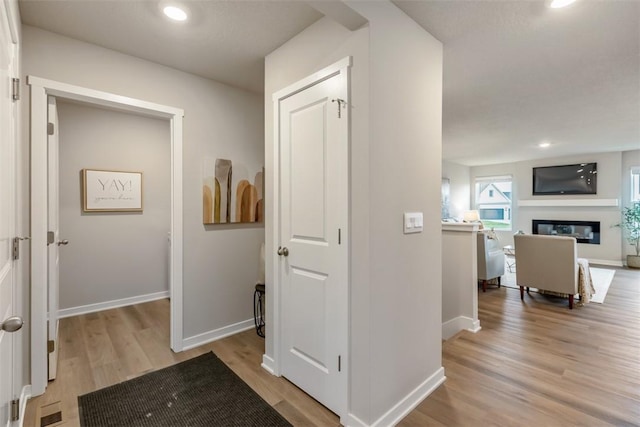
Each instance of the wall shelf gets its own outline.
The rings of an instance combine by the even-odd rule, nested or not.
[[[619,207],[619,199],[539,199],[529,199],[527,200],[518,200],[518,207]]]

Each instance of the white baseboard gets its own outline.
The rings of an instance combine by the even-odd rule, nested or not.
[[[395,426],[446,380],[443,367],[441,367],[422,383],[400,401],[379,419],[373,423],[371,427],[382,427]]]
[[[471,318],[464,316],[460,316],[443,323],[442,328],[442,339],[446,340],[450,338],[462,330],[467,330],[471,332],[476,333],[481,330],[481,328],[479,320],[474,320]]]
[[[160,299],[169,298],[169,290],[165,291],[121,299],[104,302],[69,308],[58,310],[58,318],[64,318],[111,309],[148,302]]]
[[[623,267],[623,261],[621,260],[608,260],[592,259],[588,259],[590,265],[593,264],[610,266]]]
[[[342,419],[340,421],[347,427],[369,427],[367,424],[354,415],[352,414],[348,414],[348,418],[344,423]]]
[[[20,397],[19,420],[19,427],[23,427],[23,425],[26,413],[26,408],[28,400],[32,397],[31,389],[31,385],[25,385],[22,389]]]
[[[480,321],[478,320],[474,321],[472,321],[472,325],[469,329],[468,327],[467,330],[473,333],[477,333],[478,332],[482,329],[480,325]]]
[[[183,341],[183,351],[184,351],[221,339],[255,327],[255,323],[253,318],[243,321],[197,335],[192,337],[186,338]]]
[[[271,374],[277,376],[275,368],[275,360],[269,356],[265,354],[263,354],[263,361],[261,365],[261,367]]]

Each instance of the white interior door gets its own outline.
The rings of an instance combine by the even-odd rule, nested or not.
[[[12,332],[17,324],[9,318],[15,315],[15,278],[13,250],[13,240],[15,236],[15,199],[16,177],[15,159],[16,137],[15,107],[10,89],[13,70],[14,48],[9,29],[9,23],[5,2],[0,7],[0,426],[12,426],[10,410],[11,406],[10,402],[14,397],[14,381],[13,372],[14,368],[13,351],[14,345]]]
[[[53,343],[48,345],[48,380],[56,379],[58,356],[58,321],[59,299],[59,259],[60,245],[66,244],[66,240],[61,242],[59,232],[59,156],[58,117],[55,97],[49,96],[48,101],[48,152],[48,225],[49,234],[47,243],[48,259],[48,277],[47,298],[48,316],[47,331],[48,341]]]
[[[348,300],[348,118],[346,73],[339,72],[280,101],[279,109],[280,179],[280,218],[279,243],[281,291],[281,374],[340,416],[345,414],[347,400]]]

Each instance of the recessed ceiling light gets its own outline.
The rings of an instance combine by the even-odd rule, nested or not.
[[[548,148],[551,144],[548,142],[542,142],[537,145],[541,148]]]
[[[187,18],[187,13],[182,9],[178,7],[174,6],[166,6],[168,7],[164,7],[163,12],[166,16],[173,20],[180,21],[185,21]]]
[[[549,7],[554,9],[559,8],[563,8],[575,2],[577,0],[551,0]]]

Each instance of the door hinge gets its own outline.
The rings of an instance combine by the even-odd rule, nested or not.
[[[12,78],[12,101],[16,101],[20,100],[20,79],[18,78]]]
[[[53,244],[55,240],[55,233],[52,231],[48,231],[47,234],[47,245]]]
[[[13,239],[12,248],[12,256],[13,260],[18,260],[20,257],[20,241],[25,240],[30,240],[30,237],[16,237]]]
[[[341,372],[341,357],[339,354],[338,359],[338,372]]]
[[[13,260],[18,260],[20,256],[20,238],[16,237],[13,240],[13,247],[12,256]]]
[[[54,135],[55,127],[53,123],[47,123],[47,134],[50,135]]]
[[[19,420],[20,412],[20,401],[19,399],[15,399],[11,401],[10,406],[10,421],[17,421]]]
[[[55,341],[53,340],[48,340],[47,343],[47,349],[48,353],[53,353],[55,350]]]

